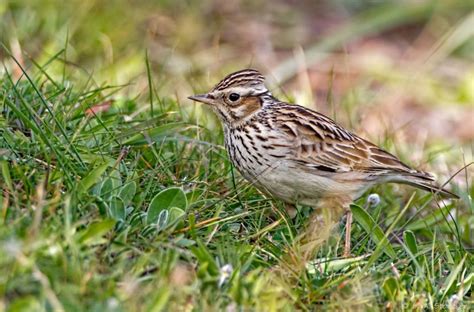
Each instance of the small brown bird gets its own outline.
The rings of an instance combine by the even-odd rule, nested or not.
[[[305,107],[283,102],[273,97],[264,84],[265,77],[255,69],[244,69],[227,76],[206,94],[190,96],[189,99],[208,104],[222,121],[225,135],[225,145],[231,160],[240,173],[262,191],[282,200],[291,207],[297,203],[315,207],[338,207],[347,211],[346,240],[344,255],[348,255],[350,251],[350,227],[352,220],[349,208],[350,203],[359,197],[368,189],[378,183],[393,182],[407,184],[449,197],[458,196],[438,186],[431,174],[413,169],[391,154],[342,127],[328,117]]]

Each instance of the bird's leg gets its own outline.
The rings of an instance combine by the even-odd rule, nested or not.
[[[343,257],[349,257],[351,253],[351,235],[352,217],[352,213],[350,209],[351,208],[349,208],[346,214],[346,218],[345,235],[345,243]]]
[[[292,220],[293,219],[296,217],[297,213],[296,205],[287,203],[285,203],[285,209],[288,214]]]
[[[352,198],[337,198],[329,197],[320,199],[317,208],[308,217],[305,221],[305,226],[295,238],[294,243],[288,249],[287,255],[282,263],[285,269],[294,273],[306,271],[306,265],[315,255],[318,249],[332,236],[331,234],[335,226],[339,221],[345,210],[346,212]]]

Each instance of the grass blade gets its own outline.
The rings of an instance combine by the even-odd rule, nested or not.
[[[359,206],[355,205],[351,205],[351,210],[353,214],[354,218],[364,229],[370,236],[375,243],[382,246],[383,250],[388,256],[392,258],[396,258],[396,254],[393,248],[390,244],[387,238],[382,230],[375,221],[364,209]]]

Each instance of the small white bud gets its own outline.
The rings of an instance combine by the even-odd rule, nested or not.
[[[457,294],[453,294],[448,300],[448,303],[447,303],[449,311],[457,311],[460,305],[461,301],[458,295]]]
[[[47,249],[47,250],[50,256],[54,256],[58,255],[61,251],[61,249],[59,245],[53,245],[51,246]]]
[[[109,310],[113,310],[118,309],[120,305],[119,301],[115,298],[109,298],[107,301],[107,307]]]
[[[220,268],[220,273],[219,277],[218,286],[221,287],[225,282],[232,274],[233,272],[233,268],[231,264],[226,264]]]
[[[374,193],[373,193],[369,195],[367,199],[367,203],[370,207],[374,207],[378,205],[380,202],[380,196],[378,194]]]

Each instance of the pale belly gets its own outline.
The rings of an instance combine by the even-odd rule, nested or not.
[[[323,176],[289,168],[287,161],[281,161],[274,164],[266,169],[259,172],[251,171],[239,167],[239,170],[243,176],[261,190],[269,194],[290,204],[294,204],[298,203],[303,205],[316,206],[321,198],[345,196],[353,200],[358,197],[365,191],[366,187],[350,181],[348,181],[349,176],[345,177],[333,177]]]

